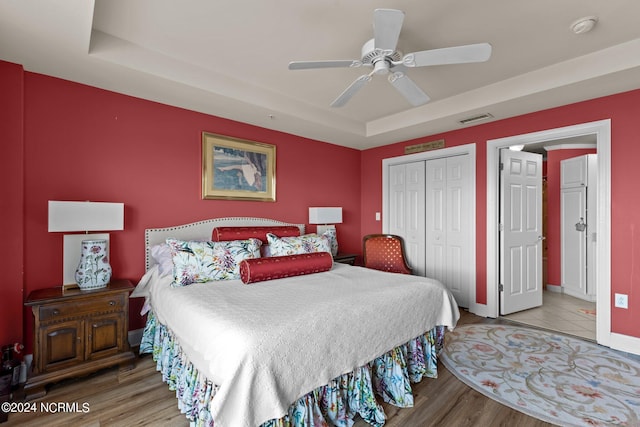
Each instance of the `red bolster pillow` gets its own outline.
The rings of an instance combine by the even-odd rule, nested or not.
[[[222,241],[245,240],[252,238],[260,239],[264,244],[268,244],[266,236],[268,232],[279,237],[285,237],[300,236],[300,229],[296,226],[246,226],[230,227],[215,227],[212,232],[212,241]]]
[[[302,254],[249,259],[242,260],[239,265],[241,281],[245,284],[275,279],[321,272],[327,271],[331,269],[333,264],[333,259],[330,253],[326,252],[315,252]]]

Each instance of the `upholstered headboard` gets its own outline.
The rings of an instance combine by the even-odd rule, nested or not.
[[[162,243],[168,238],[176,238],[182,240],[210,240],[214,227],[247,226],[283,226],[292,225],[297,226],[300,230],[300,235],[305,233],[305,224],[293,224],[271,219],[247,217],[227,217],[204,220],[197,222],[162,228],[145,229],[145,271],[147,271],[156,263],[151,256],[150,248],[155,245]]]

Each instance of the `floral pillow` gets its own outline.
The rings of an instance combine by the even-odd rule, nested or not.
[[[317,252],[327,252],[331,253],[331,249],[329,239],[324,235],[320,236],[316,234],[310,234],[294,237],[284,237],[280,238],[268,232],[267,238],[270,248],[271,256],[277,256],[292,255]]]
[[[184,241],[170,238],[166,240],[172,253],[174,281],[172,286],[184,286],[194,283],[201,283],[210,281],[240,279],[239,264],[242,260],[260,257],[261,240],[254,238],[243,240],[216,242],[206,241]]]

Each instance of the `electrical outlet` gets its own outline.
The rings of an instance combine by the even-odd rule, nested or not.
[[[616,293],[615,296],[614,306],[618,308],[622,308],[627,309],[628,307],[628,295],[624,294],[620,294]]]
[[[381,220],[381,216],[380,212],[376,212],[375,215],[375,219],[376,221],[380,221]]]

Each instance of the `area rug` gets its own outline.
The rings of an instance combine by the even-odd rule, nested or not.
[[[461,325],[447,333],[440,360],[459,379],[474,389],[495,400],[514,409],[547,422],[563,426],[640,426],[640,361],[596,344],[560,334],[519,326],[488,324]]]

